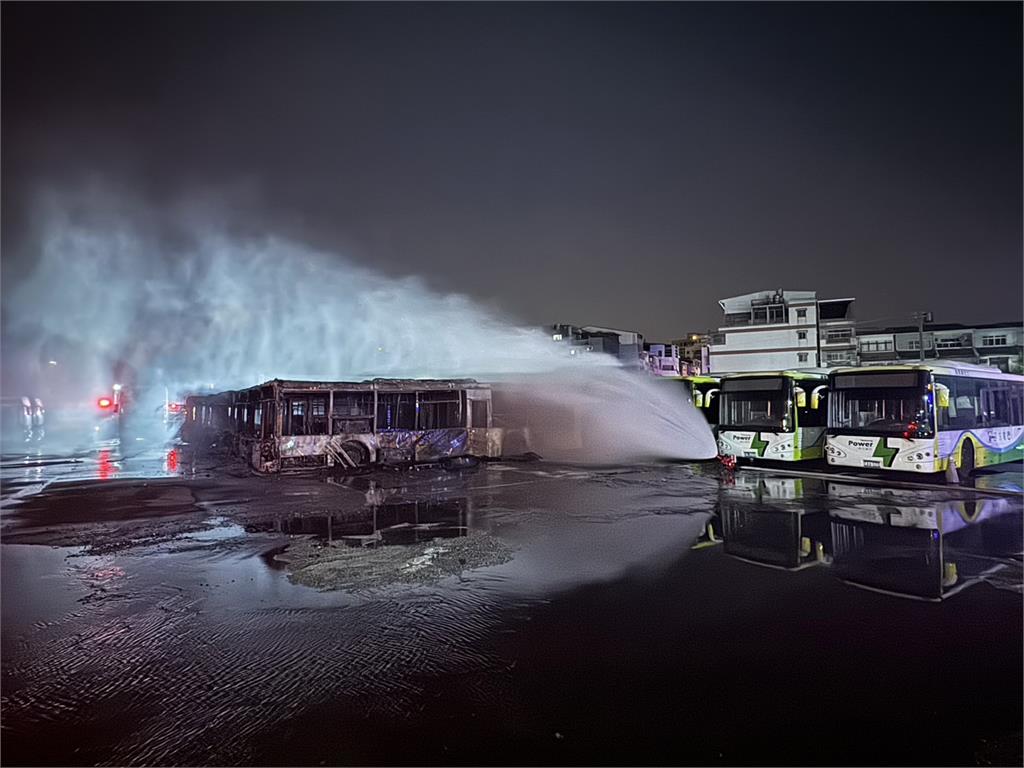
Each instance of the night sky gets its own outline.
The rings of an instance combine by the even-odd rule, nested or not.
[[[420,275],[439,290],[466,293],[528,322],[591,323],[639,329],[655,340],[720,324],[718,298],[761,289],[812,289],[827,296],[857,296],[857,317],[907,324],[914,309],[931,309],[937,322],[1020,321],[1022,314],[1022,4],[429,4],[75,5],[4,3],[2,8],[3,294],[6,300],[32,263],[36,234],[30,227],[37,194],[95,183],[158,209],[199,194],[216,199],[226,225],[245,233],[271,232],[334,251],[389,275]]]

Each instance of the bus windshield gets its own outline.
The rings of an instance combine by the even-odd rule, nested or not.
[[[915,372],[839,375],[834,378],[829,409],[829,431],[847,434],[895,435],[919,438],[934,437],[934,416],[931,399],[925,390],[923,378]]]
[[[713,396],[708,405],[707,396],[709,391],[718,389],[719,385],[714,382],[701,382],[692,384],[695,392],[700,392],[704,399],[703,411],[708,422],[712,425],[717,425],[719,421],[720,402],[718,396]]]
[[[722,402],[719,415],[721,427],[733,429],[746,429],[756,431],[792,431],[792,419],[789,412],[788,389],[785,378],[774,379],[739,379],[722,381]]]

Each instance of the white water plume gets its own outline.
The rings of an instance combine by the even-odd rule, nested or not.
[[[682,388],[622,369],[613,357],[601,354],[574,355],[540,331],[508,323],[462,295],[439,295],[414,278],[388,279],[332,255],[277,238],[242,238],[205,228],[174,240],[162,239],[125,225],[96,227],[56,217],[44,227],[34,271],[5,295],[8,311],[4,346],[31,347],[29,359],[42,368],[54,347],[78,361],[72,385],[87,402],[118,378],[128,378],[139,402],[162,403],[166,387],[173,399],[190,391],[246,387],[270,378],[354,380],[376,377],[472,377],[505,385],[504,418],[529,421],[535,445],[543,445],[546,457],[580,461],[626,461],[642,457],[705,458],[715,455],[714,441],[701,414],[688,403]],[[575,440],[562,433],[567,422],[550,416],[562,408],[571,408]]]

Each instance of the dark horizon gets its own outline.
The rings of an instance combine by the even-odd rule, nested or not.
[[[721,324],[717,299],[763,289],[817,290],[819,297],[855,296],[858,320],[905,326],[913,310],[932,310],[936,323],[987,323],[1022,317],[1022,8],[1020,4],[518,4],[110,5],[10,4],[3,5],[3,290],[5,304],[33,263],[38,234],[30,223],[40,193],[77,194],[97,182],[115,198],[162,212],[200,195],[216,201],[229,232],[281,234],[393,276],[419,275],[438,291],[463,293],[530,323],[564,322],[630,328],[660,341]]]

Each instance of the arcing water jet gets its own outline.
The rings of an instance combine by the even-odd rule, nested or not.
[[[277,238],[240,239],[203,227],[188,232],[188,237],[167,241],[126,226],[89,226],[56,217],[45,227],[35,271],[5,294],[11,321],[4,327],[5,357],[12,348],[31,351],[28,360],[46,360],[55,344],[77,351],[81,369],[73,384],[81,391],[63,394],[66,401],[93,403],[94,393],[106,391],[116,376],[130,376],[138,413],[145,415],[164,402],[166,390],[177,398],[190,391],[246,387],[270,378],[352,380],[376,377],[471,377],[499,383],[501,415],[509,427],[527,429],[533,450],[549,458],[582,462],[623,462],[649,458],[703,459],[715,455],[715,443],[701,414],[690,405],[683,391],[620,367],[615,359],[602,354],[569,357],[566,348],[538,331],[518,326],[491,314],[464,296],[436,294],[416,278],[389,279],[332,255]]]

